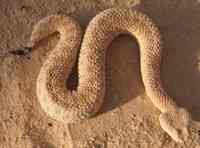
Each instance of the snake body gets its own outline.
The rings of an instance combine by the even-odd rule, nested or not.
[[[160,71],[162,56],[162,48],[161,37],[158,29],[151,19],[141,12],[135,11],[128,8],[111,8],[100,13],[92,19],[87,28],[82,41],[79,57],[78,68],[78,73],[79,81],[77,89],[71,92],[66,86],[66,81],[77,58],[77,55],[82,36],[82,31],[77,21],[70,17],[59,15],[51,15],[39,21],[34,28],[31,37],[31,46],[34,47],[39,41],[55,32],[60,32],[60,40],[42,65],[37,80],[37,96],[41,105],[45,112],[53,118],[67,124],[70,123],[74,123],[92,116],[98,111],[102,104],[105,93],[105,58],[108,47],[114,38],[121,34],[126,34],[134,36],[138,42],[140,50],[140,58],[142,78],[145,88],[147,94],[155,106],[162,112],[159,119],[161,126],[175,141],[180,142],[188,136],[187,128],[190,121],[190,115],[185,109],[178,107],[172,98],[167,93],[164,88],[161,80]]]

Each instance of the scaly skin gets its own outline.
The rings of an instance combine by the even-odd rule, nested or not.
[[[145,15],[139,12],[131,10],[127,8],[113,8],[104,11],[97,15],[89,24],[83,39],[80,51],[78,67],[79,81],[78,87],[76,91],[71,91],[67,89],[65,81],[66,81],[76,60],[78,48],[81,40],[82,34],[80,27],[76,21],[70,17],[68,17],[57,15],[53,15],[43,19],[35,26],[31,38],[31,48],[37,45],[39,41],[55,32],[60,32],[60,40],[45,61],[39,73],[37,80],[37,96],[41,105],[45,112],[55,119],[67,123],[74,123],[92,116],[98,111],[102,104],[105,93],[105,57],[107,49],[110,44],[115,37],[120,34],[126,34],[133,35],[137,40],[140,47],[141,73],[146,92],[155,106],[162,112],[159,119],[162,128],[177,142],[182,142],[188,138],[188,126],[192,121],[189,114],[185,109],[178,107],[171,97],[167,93],[163,87],[160,75],[160,68],[162,51],[161,44],[161,37],[159,31],[152,21]]]

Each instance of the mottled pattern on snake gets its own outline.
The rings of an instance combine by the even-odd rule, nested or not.
[[[174,101],[174,99],[169,96],[163,87],[160,75],[160,68],[162,57],[162,48],[161,37],[158,29],[150,18],[143,13],[126,8],[111,8],[100,13],[92,19],[87,28],[82,41],[79,58],[78,67],[78,73],[79,81],[77,89],[73,91],[68,90],[65,83],[77,58],[78,49],[82,38],[82,32],[80,26],[73,18],[60,15],[53,15],[40,20],[35,26],[32,33],[30,42],[31,48],[35,46],[44,38],[55,32],[60,32],[60,40],[45,61],[42,66],[37,79],[37,96],[41,105],[45,112],[53,118],[67,124],[70,123],[74,123],[92,116],[98,111],[102,104],[105,93],[105,58],[107,49],[114,38],[120,34],[128,34],[134,36],[138,42],[140,50],[141,70],[142,78],[145,88],[147,94],[155,106],[162,112],[159,119],[162,128],[177,142],[182,142],[188,138],[188,128],[189,124],[196,124],[191,118],[189,113],[185,109],[178,107]]]

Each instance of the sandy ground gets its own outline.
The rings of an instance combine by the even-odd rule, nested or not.
[[[151,17],[158,26],[163,37],[164,45],[164,50],[162,68],[162,78],[167,91],[176,98],[177,103],[185,107],[191,112],[194,119],[200,121],[200,32],[200,2],[196,0],[93,0],[23,0],[0,0],[0,148],[69,148],[71,139],[75,148],[182,148],[200,148],[200,130],[190,128],[190,137],[186,143],[181,145],[176,143],[160,128],[158,119],[159,111],[154,107],[145,93],[140,73],[139,62],[139,47],[135,39],[125,36],[118,37],[112,44],[109,49],[107,55],[107,66],[106,73],[107,85],[105,101],[98,114],[92,118],[79,124],[67,126],[53,120],[46,115],[41,108],[36,97],[35,88],[36,78],[42,63],[50,50],[53,48],[58,40],[58,36],[52,37],[42,43],[38,49],[31,54],[29,58],[25,57],[21,57],[5,54],[7,50],[25,45],[29,38],[33,25],[40,19],[51,14],[59,13],[73,16],[80,21],[82,27],[84,30],[91,18],[101,11],[107,8],[120,5],[134,6],[138,5],[141,10]],[[70,78],[69,83],[72,88],[77,85],[77,72],[75,69]]]

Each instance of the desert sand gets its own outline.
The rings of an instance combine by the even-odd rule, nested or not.
[[[158,119],[160,112],[153,105],[150,100],[146,95],[141,78],[139,56],[139,46],[134,38],[127,36],[121,36],[115,39],[110,46],[107,54],[106,69],[106,94],[104,104],[98,113],[92,118],[86,121],[68,126],[51,119],[42,109],[37,99],[35,90],[36,84],[36,79],[41,66],[50,51],[55,45],[59,39],[59,35],[54,35],[42,42],[38,49],[33,52],[28,56],[17,56],[6,53],[8,50],[24,46],[28,41],[34,24],[42,18],[51,14],[63,14],[75,17],[80,23],[83,31],[91,19],[99,12],[107,8],[122,5],[132,7],[136,7],[152,18],[160,30],[163,40],[163,47],[164,49],[162,67],[162,78],[165,87],[169,94],[176,98],[177,103],[186,108],[191,112],[194,119],[200,122],[200,13],[200,1],[196,0],[120,0],[16,0],[0,0],[0,89],[0,148],[69,148],[72,141],[74,148],[200,148],[200,130],[190,127],[190,138],[183,144],[175,143],[160,127]],[[67,84],[72,88],[76,87],[77,83],[77,72],[76,65]]]

